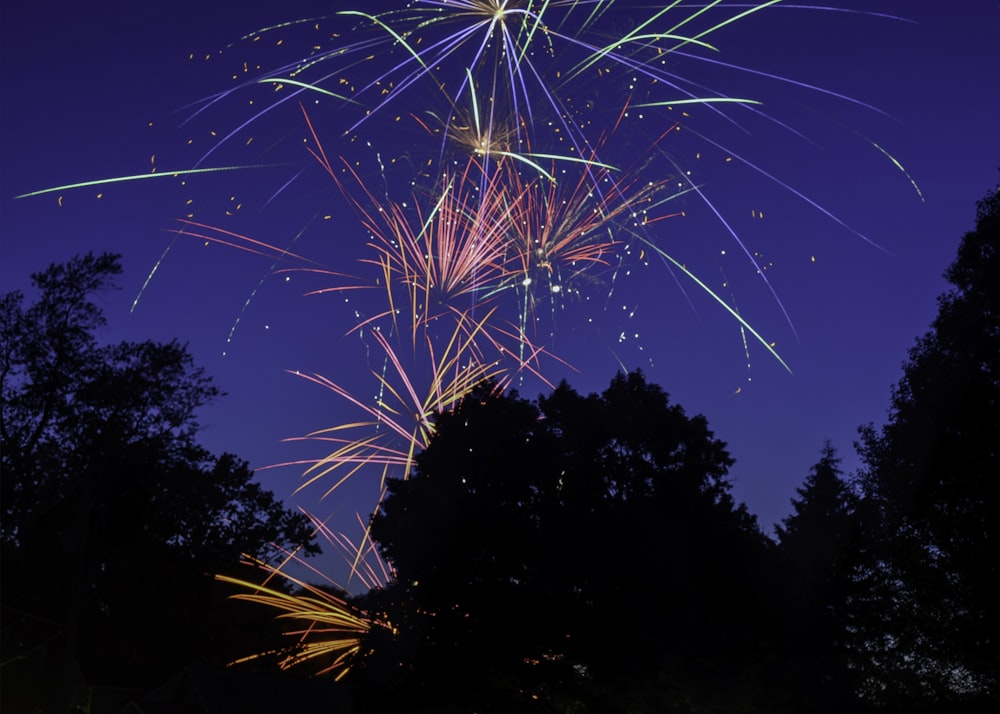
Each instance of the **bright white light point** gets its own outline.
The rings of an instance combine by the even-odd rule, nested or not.
[[[551,288],[551,292],[555,293],[559,293],[561,290],[561,286],[559,285],[552,285]]]
[[[720,253],[722,256],[726,255],[726,251],[725,250],[721,250]]]
[[[286,276],[285,278],[285,282],[290,282],[290,276]]]
[[[270,328],[270,326],[268,325],[264,325],[264,329],[267,330],[271,329]]]
[[[522,286],[528,287],[532,282],[530,277],[526,277],[522,282]]]

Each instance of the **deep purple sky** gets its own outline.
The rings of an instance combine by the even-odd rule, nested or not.
[[[973,226],[975,203],[996,181],[1000,159],[999,6],[995,0],[964,0],[960,3],[836,0],[828,4],[907,18],[776,7],[713,35],[724,61],[813,84],[875,106],[885,114],[762,77],[688,64],[678,68],[731,95],[764,100],[763,110],[801,135],[727,108],[738,125],[693,108],[687,124],[814,200],[881,250],[789,192],[691,135],[660,147],[694,178],[760,260],[795,329],[725,229],[695,197],[682,204],[688,216],[658,223],[655,239],[727,299],[775,345],[794,373],[789,374],[759,346],[751,345],[749,367],[738,324],[688,281],[656,263],[615,284],[615,296],[636,316],[622,321],[620,305],[560,316],[553,348],[579,371],[550,368],[553,380],[566,376],[581,392],[603,389],[619,364],[608,348],[620,331],[641,336],[614,350],[627,367],[640,367],[690,413],[702,413],[738,461],[732,471],[736,493],[767,527],[787,514],[790,500],[829,437],[850,471],[858,465],[852,445],[858,425],[883,419],[907,349],[929,325],[960,236]],[[272,204],[267,197],[310,161],[300,146],[306,131],[297,108],[274,113],[256,130],[254,146],[224,146],[203,165],[259,161],[294,165],[203,176],[183,187],[168,179],[65,191],[17,201],[13,196],[43,188],[109,177],[191,168],[210,141],[210,128],[223,135],[249,116],[246,98],[220,103],[183,127],[189,104],[229,86],[245,60],[265,66],[305,34],[273,34],[264,42],[226,45],[253,30],[285,20],[374,6],[347,2],[231,3],[183,0],[175,3],[3,4],[0,271],[3,291],[24,287],[29,273],[79,252],[111,250],[124,254],[123,290],[102,297],[110,322],[106,339],[181,338],[229,395],[203,414],[205,445],[243,455],[256,467],[320,454],[314,449],[280,440],[354,418],[337,397],[285,373],[288,369],[322,373],[366,395],[375,391],[364,375],[365,344],[348,335],[357,303],[344,304],[343,296],[301,297],[317,280],[268,277],[271,261],[189,239],[176,242],[133,312],[128,309],[185,214],[284,246],[304,227],[295,249],[334,268],[353,271],[365,237],[329,180],[313,166]],[[295,500],[323,514],[337,509],[344,520],[370,502],[372,486],[361,483],[315,507],[315,488]],[[420,135],[374,121],[357,132],[381,156],[397,155]],[[314,117],[331,154],[358,150],[337,141],[346,114],[317,109]],[[298,482],[298,469],[264,471],[265,484],[286,496]],[[391,112],[418,111],[425,94],[402,96]],[[923,192],[923,203],[906,176],[875,145],[898,158]],[[670,175],[665,160],[642,170],[652,181]],[[601,95],[612,105],[624,75]],[[526,383],[521,393],[535,397],[539,385]],[[583,327],[596,314],[600,332]],[[611,288],[595,287],[595,304]],[[232,344],[226,338],[239,318]]]

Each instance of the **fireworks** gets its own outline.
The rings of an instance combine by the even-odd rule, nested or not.
[[[549,365],[572,363],[557,350],[557,337],[566,326],[606,318],[613,296],[632,273],[656,266],[678,283],[696,288],[735,321],[746,343],[756,341],[787,370],[771,342],[668,242],[669,219],[682,214],[687,201],[704,201],[769,292],[774,294],[761,263],[674,152],[673,142],[687,135],[773,180],[846,228],[832,213],[714,139],[692,131],[688,108],[741,130],[745,120],[767,118],[756,98],[734,96],[715,84],[684,72],[684,67],[753,74],[752,70],[721,61],[712,42],[718,31],[778,4],[779,0],[746,4],[715,0],[695,6],[672,2],[659,9],[609,0],[413,0],[387,12],[344,10],[325,18],[291,22],[250,33],[236,47],[269,47],[275,61],[263,70],[250,61],[234,74],[235,85],[204,100],[188,119],[186,129],[249,95],[251,109],[217,132],[188,169],[86,182],[33,192],[24,196],[154,177],[223,176],[232,169],[285,165],[272,160],[220,161],[231,148],[283,145],[280,140],[261,141],[273,123],[295,116],[296,162],[308,151],[310,167],[298,166],[267,198],[294,192],[310,168],[320,167],[326,180],[321,189],[344,199],[336,218],[352,213],[365,238],[350,245],[348,261],[336,245],[320,256],[190,217],[182,220],[177,235],[240,249],[273,262],[276,270],[308,274],[324,282],[313,295],[367,296],[340,333],[364,336],[370,380],[364,386],[320,373],[299,374],[357,410],[359,417],[291,440],[322,445],[324,455],[294,462],[305,469],[300,490],[318,488],[325,498],[353,477],[404,477],[433,434],[434,415],[452,409],[478,382],[493,380],[503,388],[529,378],[547,385]],[[338,595],[293,578],[284,570],[256,563],[273,577],[284,577],[301,589],[297,595],[229,578],[249,592],[238,596],[277,609],[284,617],[304,623],[300,650],[283,661],[286,667],[326,657],[329,671],[342,672],[370,624]],[[368,587],[389,577],[388,569],[366,570]],[[352,572],[363,572],[361,550],[352,558]],[[618,344],[631,339],[618,324]],[[316,528],[343,546],[318,520]]]
[[[231,596],[235,599],[260,604],[278,612],[277,618],[296,623],[284,631],[285,635],[296,640],[292,646],[279,652],[254,653],[233,663],[237,664],[276,655],[282,669],[306,666],[312,667],[317,675],[332,674],[338,680],[349,671],[351,656],[357,652],[361,639],[373,624],[365,613],[351,606],[346,599],[346,589],[293,553],[286,553],[286,559],[277,567],[252,558],[246,562],[267,575],[263,582],[221,575],[215,576],[218,580],[235,586],[245,591]],[[368,589],[385,584],[392,576],[391,570],[368,539],[357,547],[343,534],[332,531],[325,522],[308,513],[317,532],[344,555],[359,578]],[[291,575],[288,568],[291,563],[305,568],[323,584],[316,585]],[[271,579],[276,579],[286,587],[268,586]],[[388,623],[374,623],[385,628]]]
[[[774,3],[769,1],[702,25],[719,1],[676,18],[676,4],[654,12],[615,37],[607,34],[610,3],[469,1],[411,3],[404,9],[378,14],[341,12],[338,19],[355,18],[371,35],[331,50],[319,49],[267,76],[247,80],[275,85],[274,101],[248,121],[254,122],[277,106],[312,94],[350,110],[363,108],[362,116],[338,131],[316,124],[317,111],[300,104],[308,131],[308,151],[346,199],[367,234],[369,254],[359,260],[369,277],[331,284],[315,292],[339,293],[367,287],[382,297],[382,308],[360,318],[351,331],[368,331],[381,356],[372,372],[378,397],[363,399],[339,381],[320,374],[300,375],[354,405],[364,415],[359,420],[318,430],[302,438],[327,445],[329,453],[307,463],[302,489],[322,484],[324,498],[359,473],[375,471],[380,477],[409,474],[414,456],[432,437],[434,415],[453,407],[478,381],[494,379],[503,387],[527,372],[545,381],[543,359],[554,358],[550,346],[568,302],[583,303],[596,284],[614,284],[631,256],[654,256],[702,289],[735,318],[745,338],[748,332],[784,365],[773,348],[738,312],[667,250],[648,227],[671,214],[669,202],[699,187],[689,179],[647,178],[649,158],[680,124],[672,121],[620,167],[602,159],[606,146],[617,144],[632,111],[693,103],[751,105],[749,100],[695,92],[668,68],[667,57],[698,47],[711,49],[704,39],[715,30]],[[299,583],[305,594],[294,597],[263,589],[243,596],[310,624],[298,633],[310,642],[283,663],[292,666],[320,654],[336,653],[332,669],[343,670],[365,629],[364,615],[350,612],[343,601]],[[408,150],[413,171],[407,196],[391,195],[386,167],[379,154],[376,181],[346,157],[331,158],[326,133],[342,133],[352,141],[421,91],[425,106],[404,116],[432,146]],[[609,126],[589,131],[602,114],[579,85],[627,70],[632,76]],[[386,69],[369,70],[366,82],[347,81],[340,72],[378,60]],[[241,248],[261,252],[259,243],[244,238]]]

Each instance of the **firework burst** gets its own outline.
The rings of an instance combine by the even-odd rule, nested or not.
[[[356,395],[340,384],[320,374],[299,375],[358,408],[364,415],[361,420],[321,429],[295,440],[312,441],[334,446],[334,450],[317,460],[293,462],[306,467],[305,480],[298,490],[326,481],[336,472],[341,476],[323,493],[324,498],[365,467],[376,467],[381,473],[381,486],[388,475],[404,476],[409,473],[415,454],[427,445],[433,433],[433,415],[450,409],[477,384],[491,380],[503,386],[509,384],[513,376],[501,366],[501,360],[485,361],[476,343],[477,329],[465,327],[470,318],[459,319],[453,334],[441,350],[436,348],[429,334],[423,347],[433,372],[423,392],[381,330],[373,330],[374,338],[384,354],[384,368],[372,374],[378,384],[379,394],[373,403]],[[493,315],[487,313],[477,324],[486,324]]]
[[[553,352],[560,321],[593,293],[608,297],[632,266],[658,261],[671,275],[709,296],[739,327],[787,369],[770,341],[666,243],[653,224],[683,212],[671,204],[687,197],[707,205],[772,294],[760,262],[669,149],[679,129],[774,181],[846,228],[832,213],[721,143],[690,129],[689,106],[742,131],[744,118],[767,118],[756,99],[739,97],[683,73],[684,65],[759,77],[764,75],[721,60],[710,40],[719,30],[778,4],[779,0],[635,6],[613,0],[413,0],[389,11],[340,11],[329,17],[267,27],[242,39],[251,46],[277,35],[274,47],[292,53],[262,70],[247,62],[233,87],[205,99],[187,120],[192,125],[245,92],[256,100],[185,169],[91,181],[24,194],[28,196],[157,177],[221,176],[259,163],[226,162],[208,167],[226,147],[282,143],[253,140],[282,109],[292,109],[309,159],[267,199],[287,192],[317,164],[332,181],[365,236],[351,247],[364,252],[350,270],[340,271],[344,257],[328,248],[323,260],[190,216],[181,220],[178,236],[239,249],[272,262],[276,270],[309,273],[326,281],[313,295],[374,295],[341,332],[365,337],[368,372],[364,385],[320,372],[295,373],[352,407],[358,417],[289,440],[320,445],[322,456],[290,462],[305,472],[299,490],[319,488],[324,498],[361,473],[377,478],[381,494],[387,475],[405,477],[433,434],[434,416],[452,409],[477,384],[490,379],[503,389],[528,377],[548,386],[548,365],[566,363]],[[342,676],[372,621],[348,605],[333,582],[318,587],[288,574],[287,565],[298,561],[292,553],[282,567],[253,562],[271,578],[285,578],[297,593],[223,577],[247,591],[236,597],[270,607],[295,624],[298,646],[281,661],[287,667],[324,661],[321,672]],[[363,565],[375,552],[367,534],[351,556],[351,568],[369,588],[392,576],[385,564]],[[387,159],[373,144],[372,135],[408,144]],[[317,530],[342,549],[348,544],[315,519]],[[765,79],[834,94],[787,78],[765,74]],[[648,133],[640,118],[644,112],[657,117]],[[898,165],[880,145],[869,143]]]

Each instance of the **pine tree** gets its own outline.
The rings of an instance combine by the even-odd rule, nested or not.
[[[842,711],[854,703],[854,682],[848,664],[846,608],[851,591],[852,572],[857,545],[857,501],[839,466],[840,460],[833,446],[828,442],[822,447],[820,460],[814,465],[792,501],[793,511],[776,529],[784,568],[785,621],[788,668],[794,679],[788,684],[800,710],[813,712]]]

